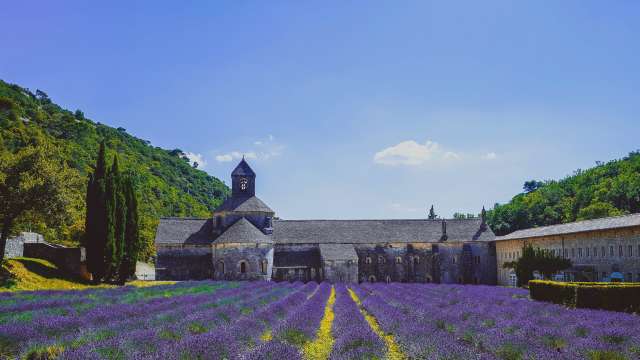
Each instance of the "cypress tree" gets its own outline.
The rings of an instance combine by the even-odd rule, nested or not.
[[[126,217],[124,243],[124,256],[121,263],[120,273],[120,283],[123,284],[129,278],[135,274],[135,269],[139,254],[140,249],[139,238],[139,221],[137,197],[134,188],[132,179],[129,177],[124,181],[123,186],[126,204]]]
[[[115,177],[115,236],[115,257],[113,263],[115,272],[119,272],[125,255],[125,236],[127,212],[126,196],[123,177],[117,167],[118,161],[117,157],[114,157]],[[123,276],[118,275],[118,279]]]
[[[104,140],[100,145],[94,173],[89,177],[86,198],[85,242],[86,250],[88,271],[92,273],[93,281],[97,283],[104,277],[105,273],[104,251],[106,240],[106,226],[105,222],[106,214],[105,200],[106,180],[106,154]]]
[[[117,200],[119,170],[117,156],[114,156],[114,161],[112,166],[106,177],[105,198],[106,215],[105,219],[106,231],[106,240],[104,257],[105,269],[105,278],[109,280],[113,279],[117,272],[118,266],[118,237],[116,228],[118,207]]]

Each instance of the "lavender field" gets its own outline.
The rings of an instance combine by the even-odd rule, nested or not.
[[[557,305],[532,301],[525,290],[483,286],[416,284],[378,284],[344,285],[259,282],[210,282],[206,281],[142,288],[128,287],[71,291],[44,291],[0,294],[0,358],[63,359],[422,359],[636,359],[640,357],[640,318],[636,315],[601,311],[568,309]]]

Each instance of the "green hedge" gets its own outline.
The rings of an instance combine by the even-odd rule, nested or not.
[[[640,312],[640,283],[590,283],[586,282],[572,283],[537,280],[531,280],[529,283],[530,295],[532,299],[537,300],[551,302],[573,307],[599,309],[615,311],[636,312]]]

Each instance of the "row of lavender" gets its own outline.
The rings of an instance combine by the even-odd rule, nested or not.
[[[44,355],[66,359],[128,358],[233,358],[245,356],[259,342],[263,331],[286,318],[308,300],[308,296],[318,288],[318,284],[258,283],[186,282],[181,284],[140,289],[130,287],[114,289],[99,289],[83,291],[39,292],[0,296],[0,358]]]
[[[257,359],[273,358],[290,359],[314,358],[314,354],[305,350],[320,350],[331,359],[384,358],[385,344],[371,329],[344,285],[271,283],[184,282],[179,284],[140,289],[130,287],[114,289],[98,289],[82,291],[31,292],[0,296],[0,358],[9,357],[76,359]],[[328,326],[327,336],[320,336],[321,322]]]
[[[354,288],[369,313],[375,316],[384,331],[393,334],[405,355],[409,358],[516,359],[635,359],[640,357],[640,320],[637,315],[594,310],[570,309],[557,305],[529,300],[525,290],[495,287],[422,284],[364,284]]]

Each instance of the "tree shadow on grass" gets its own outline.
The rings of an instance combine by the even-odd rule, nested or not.
[[[13,260],[22,264],[26,270],[37,275],[47,279],[65,280],[82,284],[90,284],[86,281],[77,276],[71,275],[62,271],[54,266],[48,266],[38,261],[33,259],[23,258],[17,258]]]

